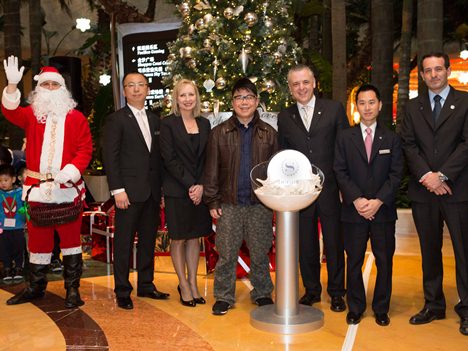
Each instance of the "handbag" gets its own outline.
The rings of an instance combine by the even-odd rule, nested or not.
[[[38,183],[32,185],[28,190],[25,199],[28,208],[27,211],[29,219],[34,226],[41,227],[53,226],[72,222],[76,220],[81,214],[83,210],[83,203],[81,199],[81,194],[79,189],[75,183],[69,181],[77,192],[77,195],[72,202],[60,203],[61,204],[52,203],[28,202],[30,192],[34,187],[38,187],[43,183],[52,181],[54,180],[50,178],[46,180],[42,180]]]

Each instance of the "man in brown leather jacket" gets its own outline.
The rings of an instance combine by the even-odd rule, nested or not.
[[[278,149],[276,131],[269,125],[261,120],[257,111],[259,100],[255,86],[248,78],[241,78],[235,84],[232,91],[233,116],[213,129],[210,134],[207,150],[204,179],[204,201],[209,207],[211,216],[217,220],[216,241],[219,257],[215,270],[214,293],[216,301],[212,310],[214,315],[223,315],[232,307],[235,301],[236,267],[238,253],[243,240],[245,240],[250,251],[251,265],[250,279],[254,288],[251,292],[251,300],[258,305],[272,304],[271,294],[273,286],[269,272],[269,262],[268,253],[272,243],[272,211],[260,204],[253,192],[250,181],[250,171],[257,164],[268,160]]]

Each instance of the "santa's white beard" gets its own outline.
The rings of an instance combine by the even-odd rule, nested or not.
[[[54,115],[59,118],[65,118],[69,111],[73,109],[77,105],[70,93],[65,87],[61,87],[55,90],[51,90],[38,86],[31,93],[28,100],[31,104],[32,108],[37,119],[40,123],[45,123],[47,116]]]

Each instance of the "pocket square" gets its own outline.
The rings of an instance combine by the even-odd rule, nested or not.
[[[391,152],[391,150],[389,149],[381,149],[380,151],[379,149],[379,154],[390,154]]]

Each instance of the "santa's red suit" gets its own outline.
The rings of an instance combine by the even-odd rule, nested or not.
[[[92,140],[87,120],[83,114],[76,110],[71,110],[65,118],[58,118],[54,124],[52,117],[39,122],[34,114],[31,106],[19,107],[20,94],[17,90],[17,94],[2,94],[2,111],[5,117],[11,122],[24,130],[27,141],[26,154],[27,169],[45,177],[49,172],[52,177],[61,170],[65,170],[70,173],[72,181],[78,183],[80,189],[83,189],[81,175],[90,162],[92,154]],[[53,233],[56,229],[60,236],[62,255],[81,253],[80,231],[81,223],[81,215],[76,221],[66,224],[50,227],[36,227],[28,221],[28,228],[30,259],[31,263],[44,264],[50,263],[51,254],[53,250]],[[40,188],[33,188],[29,197],[30,201],[57,203],[73,201],[77,194],[75,188],[65,188],[52,182],[42,184]],[[27,174],[23,191],[23,196],[31,184],[37,183],[41,180]]]
[[[53,105],[54,101],[48,102],[43,116],[36,116],[34,111],[41,111],[30,106],[19,107],[20,93],[16,87],[17,82],[22,76],[23,68],[18,69],[17,58],[11,57],[3,63],[9,84],[2,93],[2,113],[11,122],[24,130],[27,142],[26,151],[26,162],[27,166],[25,183],[23,189],[23,197],[32,185],[49,178],[54,178],[54,181],[44,182],[38,187],[33,187],[27,201],[58,204],[73,201],[76,196],[84,197],[84,186],[81,175],[90,162],[92,154],[92,138],[87,120],[83,114],[71,107],[75,105],[70,97],[65,97],[63,106],[59,104]],[[45,227],[38,227],[28,221],[28,244],[30,252],[29,277],[29,286],[6,301],[8,305],[21,304],[44,296],[47,285],[47,270],[51,259],[54,243],[54,230],[59,234],[64,267],[63,275],[66,292],[65,307],[74,308],[84,304],[79,293],[80,279],[82,272],[82,254],[80,234],[82,216],[73,222]],[[39,89],[47,89],[51,91],[61,89],[67,95],[64,79],[54,67],[46,67],[35,78],[38,82]],[[76,189],[65,185],[70,180],[78,185],[81,194],[77,194]],[[33,100],[33,107],[38,108],[45,104],[34,105]]]

